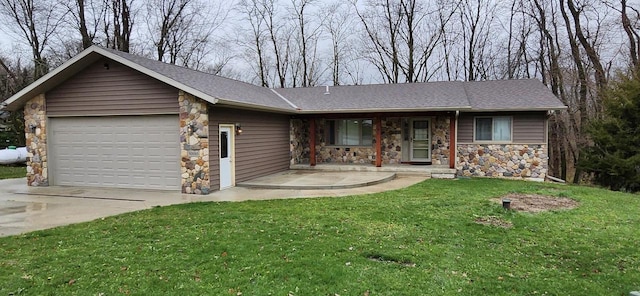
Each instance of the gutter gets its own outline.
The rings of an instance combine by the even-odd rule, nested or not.
[[[465,111],[473,111],[470,106],[459,106],[455,107],[446,107],[424,108],[386,108],[382,109],[378,108],[360,109],[341,109],[319,110],[308,110],[298,109],[297,113],[302,114],[314,114],[337,113],[379,113],[402,112],[429,112],[452,111],[456,111],[464,108]]]

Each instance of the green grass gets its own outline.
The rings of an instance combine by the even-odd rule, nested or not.
[[[21,178],[25,177],[26,175],[26,167],[22,166],[10,166],[0,165],[0,179]]]
[[[198,203],[159,208],[121,215],[96,221],[0,239],[0,295],[108,295],[121,294],[144,295],[497,295],[627,295],[629,291],[640,290],[640,251],[637,244],[640,233],[640,196],[593,188],[487,179],[468,179],[456,181],[430,180],[405,189],[370,195],[349,197],[261,201],[234,203]],[[573,198],[581,203],[577,209],[530,214],[505,211],[490,199],[514,192],[543,194]],[[475,224],[474,219],[486,216],[496,216],[514,224],[510,229]]]

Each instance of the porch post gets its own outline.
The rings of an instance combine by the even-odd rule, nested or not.
[[[316,120],[313,116],[310,120],[310,166],[316,166]]]
[[[457,148],[456,145],[456,136],[455,128],[456,124],[455,122],[456,118],[455,114],[454,114],[450,116],[450,122],[449,139],[450,143],[449,144],[449,167],[452,169],[456,168],[455,167],[455,161]]]
[[[382,163],[382,150],[381,129],[382,131],[381,117],[382,116],[378,115],[375,117],[376,135],[376,167],[381,167]]]

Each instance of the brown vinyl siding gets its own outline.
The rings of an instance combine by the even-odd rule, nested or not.
[[[210,106],[209,114],[210,151],[209,155],[211,188],[215,189],[219,188],[220,177],[218,148],[219,144],[218,124],[241,124],[243,133],[235,137],[235,179],[236,183],[245,181],[262,176],[287,170],[290,163],[289,115],[286,115]]]
[[[513,134],[513,143],[524,143],[539,144],[546,143],[546,131],[547,133],[546,124],[546,113],[527,113],[529,114],[518,115],[514,115]]]
[[[459,115],[458,122],[458,141],[460,144],[467,143],[474,143],[473,138],[474,118],[477,116],[509,116],[513,118],[513,138],[512,143],[517,144],[541,144],[546,143],[547,139],[546,116],[546,112],[513,112],[509,113],[505,112],[503,113],[464,113]]]
[[[460,114],[458,118],[457,135],[458,143],[473,143],[473,129],[474,125],[473,121],[474,117],[472,115],[464,114]]]
[[[46,94],[47,116],[89,116],[114,115],[175,114],[179,113],[178,96],[178,90],[166,84],[116,62],[107,60],[101,60],[91,65]],[[108,70],[104,65],[108,63]]]

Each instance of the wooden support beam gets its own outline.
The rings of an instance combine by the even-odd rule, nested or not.
[[[311,117],[310,122],[310,166],[316,166],[316,119]]]
[[[456,123],[456,118],[455,114],[451,116],[450,115],[450,120],[449,139],[450,143],[449,144],[449,167],[452,169],[456,168],[455,167],[457,146],[456,148],[456,133],[455,129]]]
[[[381,116],[377,115],[375,118],[376,134],[376,167],[381,167],[382,163],[382,138],[381,134],[382,134],[381,130],[382,130]]]

